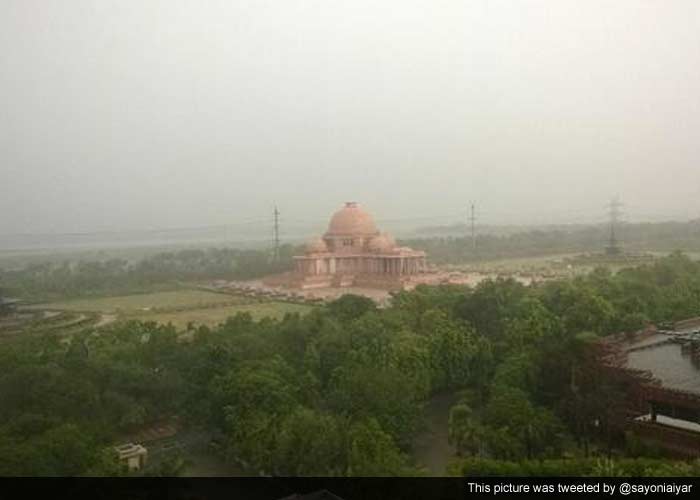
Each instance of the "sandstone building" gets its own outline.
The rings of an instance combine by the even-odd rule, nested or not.
[[[294,257],[295,267],[292,285],[299,288],[312,288],[354,286],[361,286],[394,289],[401,288],[413,276],[426,271],[426,256],[425,252],[397,246],[395,240],[387,233],[380,233],[370,215],[355,202],[349,202],[332,216],[326,233],[321,237],[311,240],[306,246],[304,255]]]

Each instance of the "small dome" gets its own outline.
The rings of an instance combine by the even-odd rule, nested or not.
[[[332,217],[329,225],[327,234],[330,236],[368,236],[377,234],[378,232],[372,217],[355,202],[347,202],[345,206],[335,213]]]
[[[328,251],[326,243],[321,238],[317,237],[312,239],[306,244],[305,251],[307,253],[323,253]]]
[[[376,236],[370,240],[368,247],[370,251],[377,253],[387,253],[393,251],[395,246],[395,243],[392,237],[388,233],[383,233],[383,234]]]

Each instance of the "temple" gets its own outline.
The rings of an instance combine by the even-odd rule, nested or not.
[[[312,239],[306,246],[304,255],[294,257],[295,268],[292,286],[303,289],[312,288],[359,286],[393,289],[400,289],[413,276],[426,270],[426,256],[425,252],[397,246],[395,240],[387,233],[380,233],[371,216],[354,202],[349,202],[332,216],[326,233],[321,237]]]

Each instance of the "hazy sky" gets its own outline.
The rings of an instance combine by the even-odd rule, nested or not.
[[[382,218],[451,223],[475,200],[484,223],[587,221],[601,219],[606,201],[617,193],[626,204],[629,218],[700,217],[700,3],[696,0],[396,1],[312,1],[0,0],[0,234],[134,229],[210,225],[263,219],[277,202],[288,225],[323,219],[346,200],[357,200]]]

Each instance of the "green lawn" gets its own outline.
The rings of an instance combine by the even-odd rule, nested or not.
[[[179,308],[199,308],[210,306],[247,303],[248,299],[240,297],[197,290],[180,290],[173,291],[110,297],[68,300],[37,305],[33,308],[78,311],[112,313],[118,312],[129,313],[156,309],[163,310],[171,310]]]
[[[239,312],[248,312],[256,321],[265,317],[281,318],[287,313],[305,313],[311,310],[312,306],[279,302],[264,302],[254,304],[227,306],[203,309],[195,309],[178,312],[144,313],[123,316],[127,319],[137,319],[145,321],[154,321],[165,324],[172,323],[177,329],[185,329],[190,322],[200,325],[214,326],[225,321],[228,317],[233,316]]]
[[[124,320],[133,319],[163,323],[172,323],[177,329],[185,329],[190,322],[199,325],[216,326],[239,312],[248,312],[256,321],[265,317],[281,318],[288,313],[304,313],[309,311],[313,306],[273,301],[261,302],[257,299],[196,290],[174,291],[88,299],[68,300],[30,306],[36,309],[69,311],[91,313],[101,313],[98,323],[105,324],[114,320]]]

